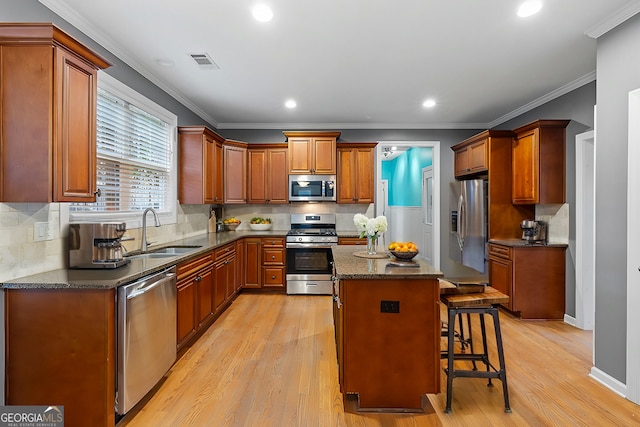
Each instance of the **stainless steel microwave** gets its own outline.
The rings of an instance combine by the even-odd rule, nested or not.
[[[306,201],[336,201],[336,175],[289,175],[289,202]]]

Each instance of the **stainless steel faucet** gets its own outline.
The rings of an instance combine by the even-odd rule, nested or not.
[[[155,223],[155,227],[159,227],[160,223],[158,218],[157,213],[153,208],[149,207],[144,212],[142,218],[142,234],[141,253],[146,253],[148,244],[146,236],[146,218],[148,211],[152,212],[154,217]]]

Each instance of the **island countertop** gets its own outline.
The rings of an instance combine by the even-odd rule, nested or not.
[[[391,255],[384,258],[363,258],[354,255],[354,252],[363,252],[362,247],[350,245],[340,245],[332,247],[333,261],[337,279],[434,279],[443,277],[443,273],[429,264],[424,260],[416,258],[410,263],[406,263],[396,262],[395,258]],[[387,252],[378,252],[386,255]]]

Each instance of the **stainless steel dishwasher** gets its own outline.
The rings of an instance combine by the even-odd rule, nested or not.
[[[118,288],[117,297],[117,346],[116,413],[124,415],[150,391],[168,371],[176,359],[176,269],[172,267]]]

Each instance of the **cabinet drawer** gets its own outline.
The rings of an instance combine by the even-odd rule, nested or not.
[[[284,272],[284,267],[263,267],[263,287],[284,287],[284,279],[285,275]]]
[[[216,261],[228,256],[229,255],[233,253],[235,253],[235,243],[231,243],[233,244],[228,244],[222,247],[215,249],[215,259]]]
[[[263,265],[284,265],[285,252],[284,249],[270,248],[263,248],[262,257]]]
[[[212,254],[213,253],[209,252],[198,257],[181,263],[177,265],[177,279],[178,281],[200,269],[204,268],[209,265],[213,262]]]
[[[500,258],[508,259],[512,259],[512,248],[507,246],[497,245],[493,244],[489,244],[489,256],[492,256]]]
[[[277,238],[263,238],[262,241],[262,246],[265,247],[275,247],[284,248],[285,246],[285,239],[283,238],[279,238],[275,237]]]
[[[338,242],[339,245],[366,245],[367,243],[367,239],[365,238],[353,237],[339,237]]]

